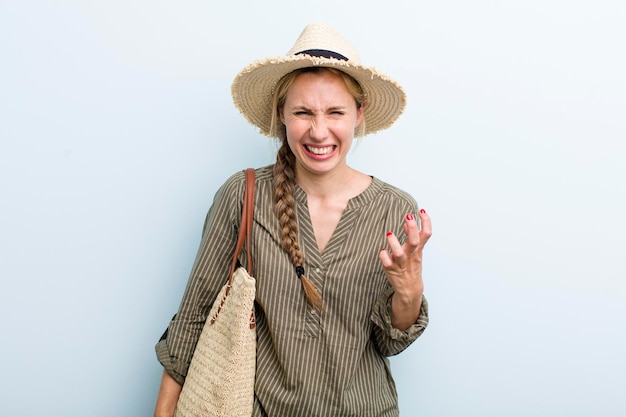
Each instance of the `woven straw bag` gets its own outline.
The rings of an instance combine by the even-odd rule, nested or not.
[[[196,347],[175,411],[175,417],[251,417],[254,399],[254,386],[256,359],[256,333],[254,317],[255,279],[248,274],[252,272],[252,263],[250,245],[254,199],[254,169],[246,169],[246,188],[243,205],[241,226],[228,282],[223,286],[209,314]],[[237,258],[246,240],[248,271],[242,267],[236,268]]]

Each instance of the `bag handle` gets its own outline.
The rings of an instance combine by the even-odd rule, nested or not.
[[[232,283],[232,276],[235,270],[238,258],[239,255],[243,247],[244,242],[246,243],[247,261],[247,269],[249,274],[252,275],[253,268],[252,265],[252,256],[250,248],[251,235],[253,219],[254,205],[255,171],[251,168],[245,169],[245,188],[239,234],[230,271],[229,285]]]
[[[229,293],[232,286],[232,282],[238,258],[245,241],[247,254],[247,266],[248,274],[252,276],[252,270],[251,235],[253,219],[254,203],[255,173],[254,168],[249,168],[245,170],[245,188],[239,234],[229,276],[227,287],[219,307],[210,321],[212,325],[217,318]],[[250,318],[250,329],[254,329],[256,324],[255,319],[254,309],[253,307]]]

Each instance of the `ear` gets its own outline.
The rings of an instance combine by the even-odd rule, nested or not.
[[[355,126],[358,127],[361,123],[363,121],[365,106],[366,108],[366,103],[364,102],[357,111],[356,123]]]

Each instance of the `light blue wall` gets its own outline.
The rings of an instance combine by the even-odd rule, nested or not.
[[[431,305],[432,324],[422,339],[393,361],[403,416],[625,416],[626,289],[624,268],[626,193],[626,156],[625,5],[618,1],[480,1],[312,2],[107,1],[0,0],[0,297],[2,377],[0,388],[1,416],[99,417],[151,415],[161,372],[152,348],[176,308],[193,261],[205,213],[219,184],[235,170],[272,163],[275,145],[248,126],[232,105],[229,90],[233,75],[254,59],[286,53],[306,22],[323,21],[336,27],[359,47],[363,61],[392,75],[404,85],[410,99],[406,112],[394,128],[363,140],[350,156],[354,166],[410,191],[433,218],[435,233],[426,251],[426,289]]]

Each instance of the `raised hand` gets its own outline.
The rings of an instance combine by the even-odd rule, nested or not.
[[[419,213],[421,228],[412,214],[407,214],[405,218],[404,231],[407,237],[406,242],[401,245],[397,237],[391,232],[386,233],[389,250],[385,249],[380,251],[379,258],[388,280],[394,289],[394,295],[392,301],[392,324],[400,330],[404,330],[414,323],[418,319],[424,287],[422,276],[422,266],[423,248],[432,234],[431,220],[423,208]]]

